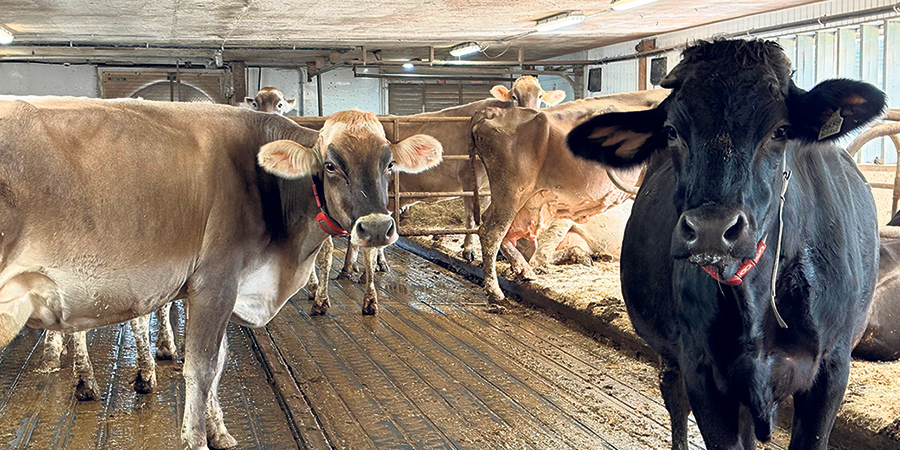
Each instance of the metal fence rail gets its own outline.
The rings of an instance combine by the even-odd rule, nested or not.
[[[890,189],[893,191],[892,199],[891,218],[897,213],[898,205],[898,201],[900,201],[900,139],[897,134],[900,133],[900,110],[894,109],[890,109],[887,113],[884,119],[885,122],[873,125],[870,129],[859,135],[847,148],[848,153],[853,157],[862,147],[862,146],[873,139],[886,136],[890,138],[898,155],[898,161],[895,167],[895,175],[893,184],[885,183],[870,183],[871,188]]]
[[[406,236],[441,235],[458,234],[477,234],[481,221],[480,209],[482,196],[490,196],[490,191],[479,191],[477,185],[471,190],[436,192],[425,192],[401,191],[400,176],[399,172],[393,172],[393,187],[388,197],[394,200],[394,217],[397,222],[399,235]],[[454,197],[473,197],[472,213],[475,219],[475,228],[427,228],[402,227],[400,215],[401,209],[401,199],[451,198]],[[408,123],[469,122],[471,117],[397,116],[377,116],[383,125],[389,140],[394,143],[400,141],[400,124]],[[444,161],[463,160],[470,161],[473,179],[477,181],[477,165],[480,158],[474,153],[474,149],[470,146],[468,155],[443,155]],[[322,127],[327,117],[315,116],[305,116],[303,117],[288,117],[302,126],[317,129]]]

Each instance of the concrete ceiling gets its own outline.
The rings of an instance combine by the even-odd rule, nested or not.
[[[510,49],[501,59],[516,60],[518,48],[524,49],[524,60],[535,61],[588,49],[739,17],[812,3],[807,0],[663,0],[624,12],[609,11],[610,0],[591,1],[569,0],[306,0],[302,1],[264,0],[155,0],[141,3],[130,0],[1,0],[0,24],[17,34],[15,43],[0,47],[0,59],[94,60],[99,61],[163,58],[211,58],[215,50],[223,47],[225,60],[264,64],[302,64],[330,54],[332,61],[361,58],[361,45],[371,52],[381,50],[380,57],[386,60],[417,58],[427,60],[432,45],[437,59],[449,59],[449,47],[468,40],[491,45],[485,52],[492,57]],[[568,10],[580,10],[590,15],[583,23],[547,34],[531,34],[536,20]],[[484,54],[465,59],[485,59]]]

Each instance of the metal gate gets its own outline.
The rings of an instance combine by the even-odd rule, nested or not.
[[[393,172],[393,188],[388,197],[395,200],[393,211],[400,235],[405,236],[464,234],[477,234],[481,223],[480,206],[480,196],[490,196],[490,191],[479,191],[476,196],[477,185],[471,190],[443,192],[401,192],[399,172]],[[475,228],[435,228],[431,229],[402,227],[400,216],[400,199],[409,198],[418,199],[442,197],[474,197],[472,209],[475,221]],[[399,128],[401,123],[465,122],[469,122],[471,117],[426,117],[404,116],[378,116],[386,132],[390,132],[389,141],[396,143],[399,139],[400,133]],[[473,179],[477,179],[476,167],[480,159],[474,152],[474,148],[470,147],[468,155],[444,155],[443,160],[469,160],[473,174]],[[327,118],[318,116],[310,116],[306,117],[290,117],[290,119],[303,126],[315,129],[320,129]]]

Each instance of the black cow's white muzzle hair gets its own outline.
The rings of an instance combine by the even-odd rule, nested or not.
[[[352,228],[350,238],[351,244],[364,247],[377,247],[389,245],[395,242],[398,239],[397,228],[393,219],[389,214],[369,214],[358,219]]]

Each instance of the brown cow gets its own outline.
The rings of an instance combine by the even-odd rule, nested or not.
[[[257,111],[268,113],[272,113],[280,115],[284,115],[296,107],[296,99],[287,100],[279,89],[272,87],[263,87],[258,92],[254,98],[246,97],[241,106]]]
[[[503,86],[498,84],[491,89],[491,94],[499,100],[512,102],[517,106],[538,109],[544,104],[547,106],[554,106],[565,100],[565,92],[560,90],[548,91],[544,91],[536,77],[525,75],[515,80],[510,90]]]
[[[581,222],[624,201],[630,195],[615,187],[601,165],[575,158],[565,144],[566,135],[573,127],[595,115],[607,112],[648,109],[658,104],[669,94],[667,90],[652,90],[596,97],[572,102],[540,111],[522,108],[486,108],[472,118],[475,147],[486,167],[491,186],[492,202],[486,211],[480,231],[485,279],[485,290],[491,304],[504,305],[506,301],[497,281],[495,262],[498,250],[503,250],[516,277],[529,278],[534,276],[532,269],[515,248],[515,242],[520,238],[534,239],[549,220],[556,218],[566,218]],[[638,171],[622,173],[622,178],[633,183],[638,179]]]
[[[348,111],[331,116],[319,134],[285,119],[221,105],[188,105],[131,100],[111,101],[63,98],[52,104],[38,105],[20,101],[0,103],[0,261],[0,347],[5,346],[24,325],[73,332],[118,323],[147,314],[175,298],[184,298],[189,312],[185,328],[185,402],[181,433],[184,447],[192,449],[227,448],[237,444],[225,427],[216,393],[226,358],[224,331],[229,319],[244,326],[263,327],[307,281],[316,254],[327,236],[316,223],[320,212],[351,228],[351,243],[365,247],[387,245],[396,239],[396,225],[385,208],[390,170],[423,170],[441,161],[439,142],[427,136],[415,136],[389,146],[374,115]],[[325,206],[318,207],[313,191],[316,184]]]

